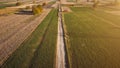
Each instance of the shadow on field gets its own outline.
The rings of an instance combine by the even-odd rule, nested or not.
[[[32,11],[29,11],[23,10],[18,12],[14,13],[16,14],[23,15],[34,15]]]

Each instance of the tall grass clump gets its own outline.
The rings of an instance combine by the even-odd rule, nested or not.
[[[22,2],[18,2],[17,1],[16,6],[18,6],[22,5]]]
[[[31,7],[30,6],[26,6],[25,9],[31,9]]]
[[[33,14],[34,12],[34,15],[39,14],[41,14],[43,9],[41,5],[36,5],[38,6],[33,6],[32,9]]]

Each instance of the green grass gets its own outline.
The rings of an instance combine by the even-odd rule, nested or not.
[[[10,4],[0,3],[0,9],[4,9],[3,8],[15,6],[15,4]]]
[[[67,45],[68,49],[69,52],[68,55],[70,59],[69,61],[70,63],[71,68],[120,68],[120,49],[120,41],[119,43],[120,37],[120,28],[112,25],[108,23],[110,23],[117,24],[119,27],[120,16],[113,15],[106,13],[102,11],[93,10],[90,8],[83,7],[79,8],[72,7],[73,12],[69,13],[65,13],[64,15],[66,28],[67,30],[67,34],[69,37],[70,42],[68,43],[71,45]]]
[[[0,4],[3,4],[8,2],[0,2]]]
[[[56,3],[56,1],[52,1],[48,3],[48,4],[52,5]]]
[[[51,20],[49,21],[50,23],[49,22],[47,29],[49,29],[45,31],[45,33],[44,37],[41,42],[40,45],[36,51],[34,56],[31,62],[31,64],[30,68],[54,68],[55,64],[54,65],[55,59],[55,52],[56,48],[57,36],[57,9],[54,13],[54,14]]]
[[[54,59],[55,47],[56,43],[57,29],[56,30],[57,26],[57,18],[56,11],[57,13],[56,9],[53,9],[43,21],[36,29],[31,35],[31,36],[28,37],[21,45],[8,59],[3,65],[1,68],[31,68],[30,66],[34,64],[35,67],[31,67],[33,68],[37,68],[37,66],[44,66],[46,68],[47,68],[46,66],[50,66],[49,68],[51,67],[52,68],[53,63]],[[39,65],[35,65],[34,62],[38,61],[39,59],[39,62],[35,64],[37,64]],[[46,64],[48,65],[45,65]]]

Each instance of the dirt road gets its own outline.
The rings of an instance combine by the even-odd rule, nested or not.
[[[58,33],[57,46],[57,50],[56,63],[56,68],[65,68],[65,49],[64,38],[63,34],[64,36],[63,29],[62,25],[63,27],[62,22],[62,15],[60,11],[62,10],[59,10],[58,17]]]

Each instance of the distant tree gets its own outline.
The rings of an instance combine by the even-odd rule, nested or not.
[[[36,2],[36,0],[33,0],[34,5]]]
[[[18,1],[20,0],[15,0],[17,1],[16,6],[18,6],[22,5],[22,2]]]
[[[41,14],[43,9],[41,5],[37,5],[36,7],[35,4],[32,8],[32,12],[36,15],[37,14]]]

